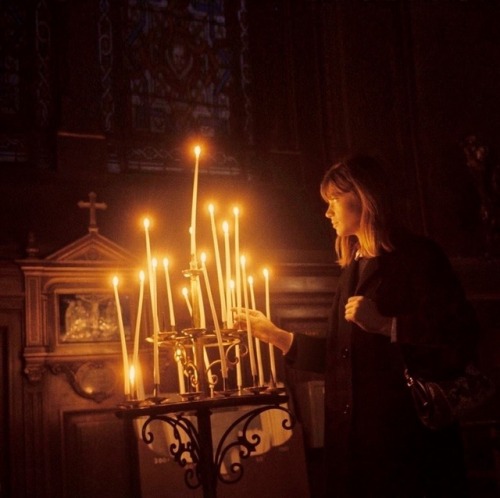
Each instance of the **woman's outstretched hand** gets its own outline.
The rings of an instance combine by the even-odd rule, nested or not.
[[[243,330],[247,330],[247,318],[249,323],[250,329],[253,336],[266,343],[270,343],[282,350],[285,355],[289,350],[293,340],[293,334],[278,327],[261,312],[257,310],[242,308],[238,309],[232,309],[235,313],[234,320],[234,327]]]

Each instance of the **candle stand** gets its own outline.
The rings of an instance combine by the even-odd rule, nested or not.
[[[283,393],[272,391],[262,393],[236,394],[229,396],[218,396],[187,401],[151,403],[140,406],[124,403],[116,413],[118,417],[124,419],[128,425],[131,437],[137,437],[133,427],[135,421],[139,419],[143,425],[139,435],[146,444],[151,444],[155,438],[150,426],[155,421],[160,421],[169,425],[173,431],[174,441],[169,448],[172,458],[182,467],[188,466],[185,472],[184,479],[186,486],[191,489],[203,488],[203,498],[216,498],[218,481],[228,484],[236,483],[242,478],[244,470],[240,462],[230,464],[229,475],[221,473],[224,458],[232,448],[239,448],[239,456],[243,459],[250,457],[261,441],[261,436],[249,431],[249,425],[256,417],[269,410],[283,411],[282,429],[291,430],[296,422],[288,407],[280,406],[287,403],[289,397]],[[255,407],[234,420],[224,432],[214,448],[211,417],[215,411],[244,406]],[[196,424],[191,420],[194,415]]]

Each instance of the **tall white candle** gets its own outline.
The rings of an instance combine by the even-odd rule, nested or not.
[[[133,360],[134,376],[134,384],[137,377],[137,373],[139,369],[139,347],[140,327],[142,315],[143,302],[144,290],[144,285],[145,275],[143,271],[140,271],[139,276],[139,295],[137,312],[136,319],[134,338]],[[132,376],[131,378],[131,386],[132,384]]]
[[[150,238],[149,234],[150,220],[146,217],[143,222],[145,232],[148,275],[150,294],[150,300],[153,324],[153,341],[154,345],[153,350],[153,359],[154,363],[153,370],[154,385],[159,385],[160,382],[159,377],[159,359],[157,343],[157,333],[159,326],[157,329],[157,321],[158,323],[155,287],[155,279],[152,260]]]
[[[202,290],[199,279],[198,275],[196,278],[196,285],[198,297],[198,302],[200,313],[200,328],[205,329],[206,327],[206,319],[204,305]]]
[[[179,391],[180,394],[184,394],[186,391],[184,373],[184,366],[182,361],[183,357],[183,353],[181,348],[180,347],[176,347],[175,354],[174,356],[176,361],[178,377]]]
[[[115,303],[117,311],[118,325],[120,335],[122,355],[123,366],[124,384],[124,392],[125,396],[130,395],[130,380],[129,376],[130,374],[129,365],[123,320],[121,306],[118,291],[118,277],[114,275],[113,280]]]
[[[231,280],[232,276],[231,267],[231,258],[229,236],[229,225],[225,220],[222,225],[224,237],[225,253],[226,286],[227,322],[227,327],[232,328],[233,324],[231,308]]]
[[[159,322],[158,317],[157,294],[157,262],[156,258],[152,258],[151,264],[152,268],[152,279],[150,283],[150,287],[152,288],[152,299],[153,303],[152,307],[153,311],[153,346],[154,370],[153,374],[154,380],[154,384],[158,386],[160,383],[159,360]]]
[[[263,273],[265,281],[265,301],[266,315],[268,319],[271,319],[270,306],[269,278],[269,271],[267,268],[263,268]],[[275,361],[274,346],[269,343],[269,347],[270,367],[271,370],[272,382],[276,383],[277,382]]]
[[[245,284],[244,289],[244,306],[246,310],[247,337],[248,343],[251,372],[252,378],[256,379],[257,373],[255,359],[254,345],[252,336],[251,331],[251,324],[249,318],[249,308],[247,287]],[[240,260],[242,275],[243,280],[246,281],[246,260],[245,256],[241,256]]]
[[[256,310],[256,303],[255,299],[254,286],[253,287],[254,280],[252,276],[248,276],[248,283],[250,291],[250,295],[251,307],[253,310]]]
[[[174,312],[173,301],[169,271],[169,262],[168,258],[164,258],[163,261],[166,283],[167,294],[169,313],[170,325],[172,330],[175,330],[175,325],[176,325]]]
[[[222,321],[227,322],[226,301],[224,289],[224,281],[220,256],[218,240],[215,220],[214,207],[212,203],[208,207],[210,213],[212,234],[215,256],[217,274],[221,309],[221,313]]]
[[[216,311],[212,293],[206,265],[206,257],[205,253],[202,253],[201,258],[203,275],[208,297],[210,307],[218,344],[219,353],[221,360],[221,368],[223,377],[226,379],[228,378],[227,368],[227,364],[225,354],[219,322]]]
[[[261,341],[256,337],[254,337],[257,361],[257,364],[259,383],[260,386],[264,385],[264,378],[262,357],[261,348]],[[255,298],[253,283],[253,277],[249,276],[247,280],[248,280],[248,284],[250,291],[250,297],[252,311],[256,309]]]
[[[133,363],[129,368],[129,389],[132,397],[134,397],[134,393],[136,392],[136,371]]]
[[[195,157],[195,165],[193,187],[192,205],[191,214],[191,257],[194,261],[196,258],[196,218],[197,204],[198,186],[199,164],[199,157],[201,152],[201,148],[197,145],[194,149]]]
[[[241,301],[241,293],[242,285],[241,278],[240,255],[239,227],[239,210],[237,206],[233,210],[235,221],[235,231],[234,235],[235,247],[235,267],[236,273],[236,301],[237,313],[239,313],[242,304]]]
[[[237,378],[237,385],[238,389],[242,389],[242,369],[241,360],[240,347],[238,343],[235,347],[235,353],[237,360],[236,368]],[[234,307],[236,305],[235,288],[235,282],[231,278],[230,283],[230,291],[231,307]]]

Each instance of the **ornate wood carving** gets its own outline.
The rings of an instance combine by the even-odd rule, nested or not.
[[[50,370],[54,375],[64,374],[72,387],[77,394],[85,398],[93,400],[100,403],[113,395],[117,382],[117,377],[115,371],[105,362],[95,361],[80,363],[57,363],[50,365]]]
[[[129,270],[135,266],[135,259],[117,244],[99,234],[94,214],[91,218],[88,234],[43,259],[30,258],[19,262],[24,275],[26,298],[26,337],[23,352],[25,364],[24,373],[31,383],[40,383],[47,368],[54,374],[64,372],[69,383],[80,396],[100,402],[112,395],[116,382],[115,373],[101,361],[103,356],[120,358],[120,343],[111,333],[97,339],[93,333],[82,334],[74,340],[67,340],[68,332],[65,327],[65,309],[62,304],[74,297],[83,300],[88,297],[86,305],[96,308],[100,297],[102,302],[110,302],[112,295],[111,277],[118,273],[123,277],[125,295],[135,295],[130,286],[132,282]],[[96,321],[101,319],[101,310],[95,309]]]

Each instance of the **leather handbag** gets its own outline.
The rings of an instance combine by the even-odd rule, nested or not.
[[[411,375],[406,367],[405,372],[406,382],[411,391],[417,413],[423,425],[430,429],[437,430],[448,426],[468,416],[487,402],[495,392],[495,385],[491,378],[480,371],[474,364],[469,364],[463,373],[457,379],[437,381],[425,380]]]

